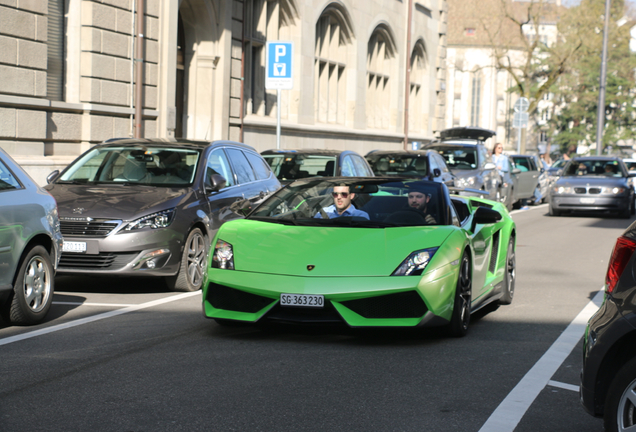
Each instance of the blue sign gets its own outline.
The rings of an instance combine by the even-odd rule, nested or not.
[[[293,42],[273,41],[269,41],[266,45],[266,72],[265,89],[292,89],[293,85],[292,76],[292,66]]]

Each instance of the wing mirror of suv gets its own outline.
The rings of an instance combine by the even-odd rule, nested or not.
[[[206,192],[217,192],[222,189],[226,186],[227,182],[225,178],[218,174],[214,174],[211,176],[206,178],[205,186]]]
[[[432,172],[432,176],[433,178],[440,177],[441,175],[441,170],[438,168],[434,168]]]
[[[471,231],[475,232],[474,231],[477,224],[494,224],[502,219],[502,215],[495,210],[488,208],[479,206],[474,214],[472,222]]]
[[[47,184],[50,184],[59,176],[60,172],[59,170],[55,170],[49,174],[46,178]]]
[[[487,162],[484,166],[484,170],[492,170],[496,169],[496,165],[495,164],[491,162]]]
[[[513,174],[517,174],[521,173],[521,170],[518,168],[513,168],[511,172]]]

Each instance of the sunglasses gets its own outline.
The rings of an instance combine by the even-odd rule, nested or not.
[[[349,194],[349,192],[332,192],[332,194],[333,198],[337,198],[339,195],[343,198],[348,198]]]

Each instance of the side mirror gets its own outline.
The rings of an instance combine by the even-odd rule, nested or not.
[[[636,177],[636,171],[629,171],[628,173],[628,177]]]
[[[491,162],[487,162],[484,166],[484,169],[487,170],[492,170],[496,169],[496,165],[495,164]]]
[[[483,207],[478,207],[474,214],[471,227],[471,231],[475,232],[474,231],[477,224],[494,224],[502,219],[502,215],[495,210],[489,208]]]
[[[434,168],[432,173],[433,175],[433,177],[440,177],[441,175],[441,170],[438,168]]]
[[[49,174],[46,178],[47,184],[51,184],[52,182],[56,180],[60,173],[60,171],[59,170],[55,170]]]
[[[560,169],[556,171],[555,175],[557,176],[561,176],[563,174],[563,170],[561,169]]]
[[[205,185],[206,192],[217,192],[222,189],[226,186],[227,182],[225,178],[218,174],[214,174],[207,178]]]
[[[517,174],[521,173],[521,170],[518,168],[513,168],[511,172],[513,174]]]

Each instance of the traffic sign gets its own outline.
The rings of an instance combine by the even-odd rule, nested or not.
[[[515,103],[514,107],[514,111],[517,113],[526,113],[529,107],[529,101],[528,99],[524,97],[520,97]]]
[[[529,116],[527,112],[516,112],[514,113],[513,122],[513,127],[521,129],[522,128],[527,128],[528,124]]]
[[[293,89],[292,70],[293,42],[277,41],[268,41],[266,44],[266,72],[265,89]]]

